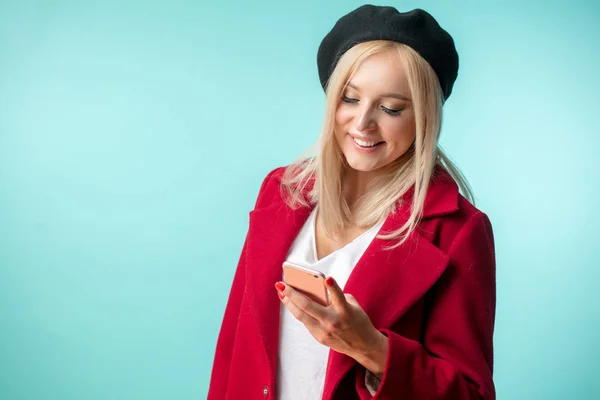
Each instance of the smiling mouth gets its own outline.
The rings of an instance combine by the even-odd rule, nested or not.
[[[376,142],[369,141],[365,141],[351,137],[354,142],[359,146],[362,148],[370,148],[378,146],[386,142],[382,141]]]

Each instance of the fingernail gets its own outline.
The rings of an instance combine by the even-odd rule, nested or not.
[[[281,283],[283,282],[278,282],[275,284],[275,288],[279,291],[280,291],[280,292],[285,290],[285,284]]]
[[[279,300],[284,300],[282,299],[286,296],[284,294],[278,291],[277,293],[279,298],[281,299]]]
[[[326,285],[331,287],[332,286],[333,286],[335,281],[334,280],[332,277],[327,277],[325,281]]]

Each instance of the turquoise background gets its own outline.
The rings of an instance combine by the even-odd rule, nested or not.
[[[356,1],[129,1],[0,1],[0,399],[205,399],[218,329],[252,207],[263,176],[274,167],[290,163],[316,140],[322,120],[324,97],[317,78],[316,53],[319,42],[339,17],[363,3]],[[597,298],[600,265],[598,200],[600,181],[598,106],[600,31],[598,2],[444,1],[390,2],[402,11],[418,7],[429,10],[455,38],[461,61],[459,77],[445,109],[442,144],[472,182],[480,208],[490,215],[496,234],[498,292],[495,377],[499,399],[600,399],[598,333],[600,326],[600,303]]]

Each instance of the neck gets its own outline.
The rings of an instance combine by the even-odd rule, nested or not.
[[[347,203],[352,210],[355,204],[362,196],[366,194],[369,183],[374,177],[379,174],[375,171],[370,171],[366,172],[362,171],[357,171],[353,169],[349,168],[344,177],[343,184],[343,194]]]
[[[343,195],[350,209],[353,210],[356,202],[368,192],[370,183],[376,178],[390,173],[399,167],[399,163],[403,160],[399,160],[372,171],[358,171],[348,166],[343,176],[343,188],[342,186]]]

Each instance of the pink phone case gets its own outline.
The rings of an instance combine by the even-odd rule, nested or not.
[[[322,272],[287,262],[283,262],[284,282],[311,299],[324,306],[328,306],[329,304],[328,292],[325,283],[326,276]]]

